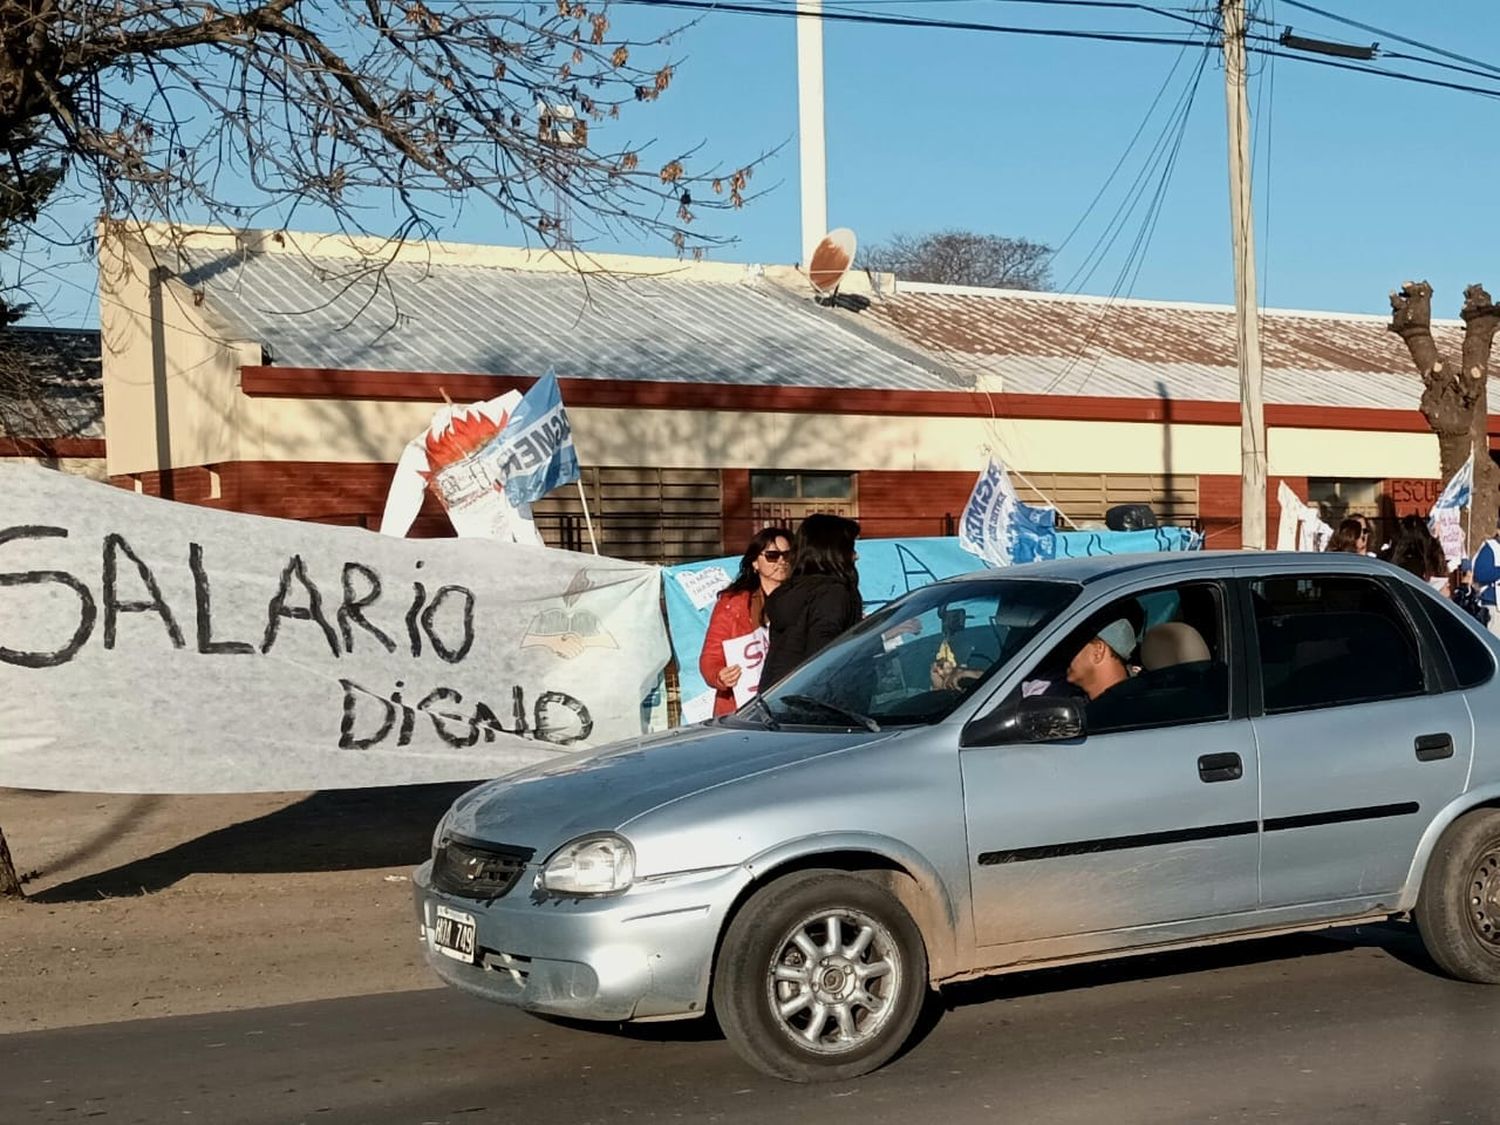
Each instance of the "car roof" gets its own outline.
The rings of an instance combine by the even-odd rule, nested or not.
[[[1222,573],[1229,568],[1247,568],[1266,573],[1295,572],[1390,574],[1400,569],[1375,558],[1344,552],[1207,551],[1114,555],[1031,562],[1004,568],[977,571],[947,579],[957,581],[1014,578],[1075,583],[1085,585],[1127,577],[1144,580],[1190,576],[1197,573]]]

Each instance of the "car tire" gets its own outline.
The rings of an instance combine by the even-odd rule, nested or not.
[[[714,968],[713,1003],[721,1027],[736,1052],[755,1068],[778,1079],[800,1083],[847,1080],[873,1071],[891,1059],[909,1039],[929,993],[926,949],[919,929],[899,899],[875,882],[847,873],[821,870],[788,875],[755,892],[739,910],[727,930]]]
[[[1480,810],[1461,817],[1442,834],[1427,865],[1414,915],[1417,926],[1429,955],[1443,972],[1457,979],[1476,983],[1500,984],[1500,810]]]

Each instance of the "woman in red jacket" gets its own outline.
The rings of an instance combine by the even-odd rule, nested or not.
[[[769,527],[753,536],[743,555],[738,576],[720,595],[712,613],[700,660],[700,671],[704,679],[716,692],[713,712],[716,716],[735,712],[734,686],[745,671],[740,665],[727,663],[723,642],[752,633],[764,624],[765,599],[789,577],[791,569],[791,532],[785,528]]]

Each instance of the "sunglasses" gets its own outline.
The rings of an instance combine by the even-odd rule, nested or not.
[[[777,562],[785,558],[789,558],[792,552],[773,549],[768,549],[761,552],[761,557],[770,562]]]

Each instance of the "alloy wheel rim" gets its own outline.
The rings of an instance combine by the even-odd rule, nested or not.
[[[773,1020],[781,1033],[803,1050],[824,1055],[848,1054],[877,1039],[893,1016],[905,973],[902,957],[891,931],[878,920],[858,910],[834,908],[811,912],[788,929],[774,947],[766,978],[766,996]]]

